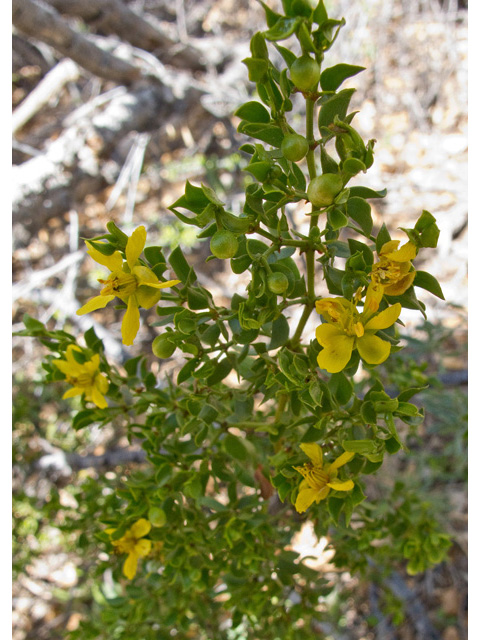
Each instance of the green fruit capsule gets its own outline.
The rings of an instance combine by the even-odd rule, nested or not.
[[[152,526],[157,527],[161,527],[165,525],[167,520],[165,512],[160,508],[155,506],[151,506],[148,512],[148,519],[152,525]]]
[[[307,192],[309,201],[315,206],[322,207],[331,205],[336,197],[343,187],[341,176],[334,174],[327,173],[320,176],[313,178],[308,187]]]
[[[304,136],[297,134],[287,134],[283,139],[281,146],[282,153],[285,158],[293,162],[297,162],[303,159],[309,150],[309,144]]]
[[[307,55],[302,55],[293,62],[290,68],[290,77],[295,86],[302,91],[308,91],[314,88],[318,84],[320,77],[320,67],[316,61]]]
[[[215,257],[222,259],[228,259],[234,257],[238,249],[238,240],[233,232],[226,230],[218,230],[212,237],[210,243],[210,250]]]
[[[269,290],[273,293],[280,295],[284,293],[287,290],[289,283],[287,276],[283,273],[279,272],[276,272],[269,275],[267,279],[267,283]]]
[[[177,347],[164,335],[160,335],[155,338],[152,344],[152,350],[155,356],[165,359],[171,357]]]

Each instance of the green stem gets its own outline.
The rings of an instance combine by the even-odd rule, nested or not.
[[[309,245],[305,252],[306,256],[307,276],[307,297],[308,301],[305,305],[303,312],[296,330],[290,344],[294,347],[300,342],[302,334],[309,317],[315,305],[316,294],[315,293],[315,249]],[[314,152],[315,139],[314,138],[314,110],[315,100],[308,98],[306,100],[306,137],[311,147],[306,157],[310,180],[316,177],[316,170]],[[310,231],[318,225],[318,214],[312,214],[310,218]]]

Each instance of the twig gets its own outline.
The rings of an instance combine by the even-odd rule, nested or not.
[[[80,74],[80,69],[76,63],[68,59],[64,59],[57,64],[52,70],[48,72],[40,82],[30,93],[17,108],[12,115],[12,133],[14,134],[21,128],[45,105],[55,96],[59,93],[65,84],[71,81],[77,80]]]

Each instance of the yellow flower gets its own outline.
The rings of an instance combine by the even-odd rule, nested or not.
[[[74,387],[66,391],[62,397],[65,399],[84,394],[87,401],[92,401],[98,408],[106,408],[108,405],[103,395],[108,390],[109,384],[107,377],[99,371],[100,359],[99,355],[95,354],[92,359],[81,364],[75,359],[73,351],[83,352],[77,345],[68,345],[64,360],[56,360],[52,362],[61,372],[65,374],[67,382]]]
[[[412,284],[415,277],[415,269],[412,268],[411,261],[416,257],[417,249],[413,243],[409,241],[399,248],[400,240],[391,240],[383,245],[379,253],[379,261],[373,265],[371,275],[371,282],[367,290],[365,308],[372,312],[377,311],[381,300],[384,294],[394,296],[403,294]]]
[[[370,364],[380,364],[388,358],[391,348],[390,343],[374,335],[377,331],[391,326],[399,317],[401,310],[401,305],[397,303],[373,316],[368,310],[360,314],[353,303],[343,298],[328,298],[316,301],[316,310],[328,321],[316,328],[316,337],[323,349],[318,355],[317,360],[319,367],[331,373],[338,373],[346,367],[351,357],[353,349],[357,349],[361,358]]]
[[[127,579],[131,580],[135,577],[137,570],[138,559],[146,556],[150,553],[152,546],[152,541],[143,538],[150,532],[151,524],[148,520],[141,518],[130,527],[122,537],[116,540],[112,540],[112,544],[118,553],[127,553],[128,555],[123,566],[123,573]],[[106,533],[111,534],[116,530],[107,528]]]
[[[122,342],[126,345],[132,345],[140,326],[140,318],[139,307],[148,308],[152,307],[161,297],[160,289],[176,285],[181,280],[160,281],[152,270],[140,264],[139,259],[146,242],[146,232],[145,227],[139,226],[128,239],[125,250],[126,262],[118,250],[109,256],[103,254],[87,241],[88,253],[95,261],[111,270],[110,276],[105,280],[99,279],[100,283],[104,285],[99,295],[91,299],[77,311],[77,315],[82,315],[104,307],[117,296],[128,306],[122,324]]]
[[[341,481],[337,480],[338,468],[346,464],[354,457],[355,453],[351,452],[344,452],[332,464],[323,465],[323,455],[321,447],[315,443],[301,443],[300,447],[312,462],[306,463],[300,467],[294,467],[304,478],[300,484],[299,491],[295,504],[295,508],[298,513],[303,513],[311,506],[313,502],[317,503],[326,498],[331,489],[339,491],[348,491],[354,488],[354,484],[352,480]]]

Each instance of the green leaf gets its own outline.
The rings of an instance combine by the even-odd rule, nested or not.
[[[289,324],[286,318],[281,314],[272,324],[272,333],[271,340],[269,345],[268,350],[272,350],[284,345],[287,341],[289,337]]]
[[[372,266],[374,260],[374,256],[372,250],[365,244],[359,241],[349,238],[348,243],[351,255],[355,254],[356,252],[360,252],[363,256],[366,265]]]
[[[266,81],[268,78],[268,69],[269,65],[268,61],[262,58],[254,58],[252,57],[243,59],[242,62],[247,66],[249,79],[251,82],[260,83]]]
[[[199,364],[200,360],[198,358],[189,359],[179,372],[177,378],[177,384],[181,384],[192,376],[193,372]]]
[[[277,50],[283,58],[289,68],[290,68],[293,63],[296,59],[296,57],[290,50],[275,43],[274,44],[274,45]]]
[[[318,124],[319,128],[328,126],[333,123],[335,116],[338,116],[340,120],[344,119],[352,96],[356,89],[344,89],[325,101],[321,106],[318,118]]]
[[[28,331],[35,332],[45,332],[45,327],[43,323],[36,319],[30,316],[29,314],[25,313],[22,319],[25,326]]]
[[[333,519],[336,524],[338,524],[339,517],[342,509],[344,505],[344,499],[334,497],[330,497],[327,504],[328,510]]]
[[[377,235],[376,242],[376,248],[377,254],[379,254],[383,245],[391,240],[391,237],[385,224],[386,223],[383,223]]]
[[[262,161],[258,162],[252,162],[243,169],[250,173],[260,182],[266,181],[269,176],[271,170],[273,166],[271,162],[267,161]]]
[[[226,452],[230,455],[237,460],[241,461],[245,461],[248,456],[248,451],[241,439],[234,435],[228,432],[223,442]]]
[[[235,111],[234,115],[246,121],[253,123],[269,123],[271,118],[269,113],[267,109],[259,102],[255,101],[251,101],[244,104]]]
[[[266,125],[259,123],[249,123],[243,120],[238,127],[238,132],[263,141],[271,145],[280,148],[284,135],[284,134],[280,127],[272,125]]]
[[[217,365],[213,373],[208,377],[206,381],[208,386],[211,386],[219,382],[225,378],[229,374],[232,369],[232,363],[226,358],[217,364]]]
[[[348,226],[348,220],[344,213],[337,207],[327,210],[327,217],[328,223],[333,230],[336,230]]]
[[[319,0],[317,5],[313,12],[313,21],[319,25],[325,22],[328,18],[327,12],[325,8],[323,0]]]
[[[267,26],[270,27],[274,26],[278,20],[282,17],[281,15],[276,13],[269,8],[262,0],[258,0],[264,9]]]
[[[205,506],[213,511],[218,512],[227,511],[228,509],[227,507],[218,501],[213,498],[209,496],[202,496],[197,500],[197,504],[201,506]]]
[[[371,206],[363,198],[354,196],[356,197],[350,197],[347,202],[347,213],[359,226],[362,231],[368,236],[372,233],[373,223],[371,212]]]
[[[386,188],[380,191],[376,191],[367,187],[359,186],[350,187],[350,197],[371,198],[384,198],[387,193]]]
[[[193,310],[199,310],[204,309],[209,307],[209,300],[206,294],[200,288],[196,287],[188,287],[187,292],[187,299],[189,308]]]
[[[169,262],[173,269],[175,273],[182,282],[186,283],[190,276],[193,275],[193,280],[196,280],[196,275],[193,269],[189,265],[179,245],[172,252],[169,257]]]
[[[78,412],[73,418],[72,425],[74,430],[78,430],[90,425],[95,422],[99,420],[99,412],[95,409],[86,409]]]
[[[421,271],[415,271],[415,278],[412,285],[420,287],[428,291],[443,300],[445,299],[441,287],[436,278],[427,272]]]
[[[375,441],[366,439],[361,440],[344,440],[341,444],[345,451],[358,453],[361,454],[373,453],[377,449]]]
[[[323,91],[334,91],[348,78],[356,75],[365,69],[365,67],[341,63],[328,68],[321,73],[320,80],[320,84]]]
[[[165,263],[165,258],[163,255],[162,248],[158,246],[152,246],[144,248],[144,253],[145,257],[150,264],[154,266],[160,263]]]
[[[262,59],[268,60],[268,49],[263,34],[257,31],[252,37],[250,43],[250,48],[253,58]]]
[[[279,18],[273,26],[264,33],[265,38],[270,41],[276,41],[283,40],[287,38],[294,33],[297,27],[301,22],[301,18],[299,17],[290,18],[284,17]]]

